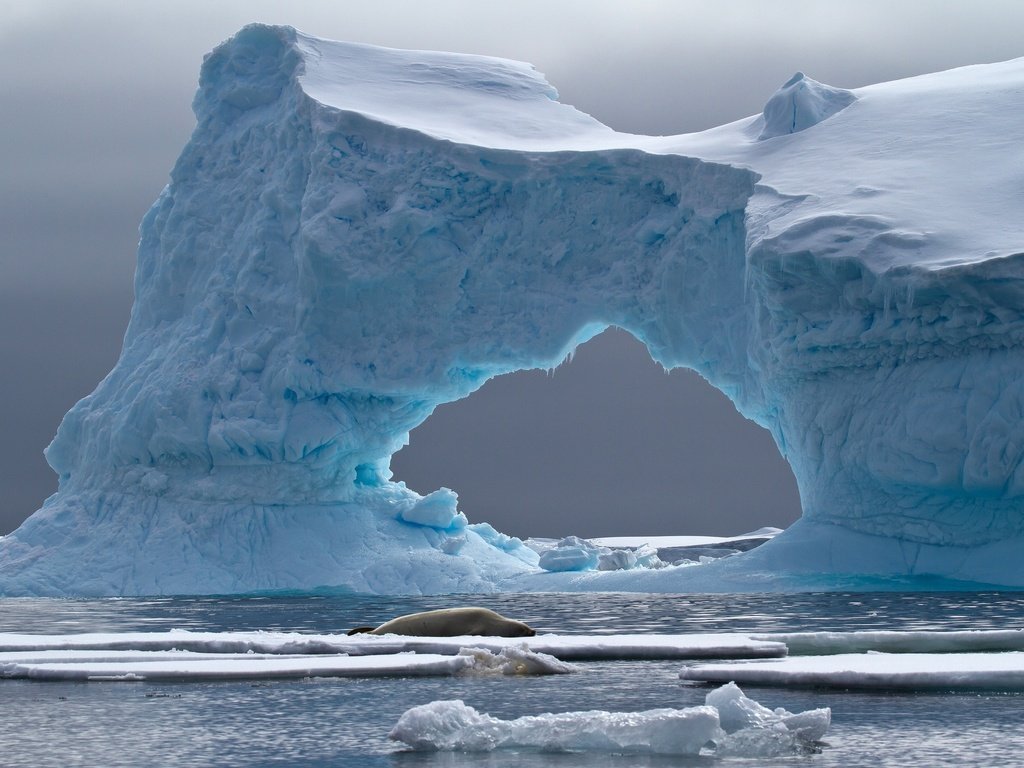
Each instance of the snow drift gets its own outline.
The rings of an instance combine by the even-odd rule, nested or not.
[[[162,194],[142,223],[134,306],[121,358],[97,389],[68,413],[47,453],[61,487],[17,532],[0,540],[0,592],[8,595],[225,593],[326,588],[370,592],[438,592],[507,589],[746,589],[819,587],[894,576],[1024,586],[1017,554],[1022,541],[1024,370],[1022,183],[1016,134],[1024,103],[1024,61],[981,66],[847,92],[794,76],[758,116],[700,134],[656,138],[619,134],[557,100],[553,88],[526,64],[477,56],[401,51],[318,40],[290,29],[253,25],[206,56],[194,105],[198,123]],[[497,374],[556,365],[579,344],[612,324],[632,332],[662,366],[694,368],[772,434],[797,475],[805,516],[794,528],[753,552],[702,566],[585,573],[541,573],[536,553],[485,524],[470,525],[448,488],[423,497],[390,480],[389,458],[437,405],[464,397]]]

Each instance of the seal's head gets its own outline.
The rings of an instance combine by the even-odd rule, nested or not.
[[[533,637],[536,635],[536,631],[525,623],[519,622],[511,622],[511,626],[508,627],[508,634],[503,635],[509,637]]]

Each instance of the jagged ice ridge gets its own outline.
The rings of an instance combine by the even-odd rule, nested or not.
[[[1017,135],[1024,108],[1024,60],[971,67],[846,92],[798,74],[770,98],[763,114],[702,133],[662,138],[620,134],[557,100],[553,87],[526,64],[485,57],[395,50],[319,40],[284,27],[248,26],[205,58],[194,107],[198,123],[162,194],[142,222],[134,309],[119,362],[95,391],[70,410],[46,454],[61,487],[18,531],[0,540],[0,593],[10,595],[227,593],[325,588],[369,592],[434,592],[539,589],[725,590],[976,583],[1021,586],[1024,379],[1022,293],[1024,175]],[[554,367],[583,342],[613,324],[635,335],[663,367],[691,367],[731,398],[742,414],[769,429],[798,479],[804,517],[788,531],[752,552],[701,566],[546,574],[533,551],[485,524],[470,525],[447,488],[423,497],[390,480],[389,458],[437,405],[467,396],[493,376],[521,369]]]

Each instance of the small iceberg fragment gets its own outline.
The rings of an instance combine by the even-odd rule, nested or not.
[[[659,558],[656,550],[651,546],[629,547],[612,547],[604,546],[576,536],[569,536],[552,543],[548,540],[531,539],[527,542],[539,553],[538,567],[549,572],[559,572],[631,570],[639,568],[659,568],[665,565]]]
[[[457,531],[467,527],[467,520],[464,514],[458,510],[458,495],[450,489],[443,487],[414,501],[410,501],[399,513],[398,518],[404,522],[416,525],[443,530]]]
[[[724,755],[747,758],[808,753],[831,725],[829,708],[794,714],[781,709],[769,710],[745,696],[734,683],[710,692],[705,705],[681,709],[662,708],[639,712],[612,712],[599,710],[543,714],[504,720],[482,713],[460,700],[435,701],[406,710],[388,736],[420,751],[488,752],[498,749],[533,749],[544,752],[599,751],[668,755]]]
[[[844,109],[858,99],[851,91],[830,86],[809,78],[801,72],[797,72],[768,100],[763,111],[763,127],[757,139],[762,140],[799,132],[819,123]]]
[[[706,697],[706,704],[718,709],[721,728],[730,734],[749,728],[763,729],[767,728],[776,729],[781,725],[785,730],[807,741],[819,741],[829,729],[832,711],[828,708],[810,710],[796,714],[789,712],[782,708],[771,710],[745,695],[733,681],[710,692]]]
[[[458,655],[469,658],[473,662],[463,670],[469,673],[515,675],[535,675],[566,674],[580,671],[580,667],[560,660],[549,654],[533,652],[525,644],[518,646],[508,646],[495,653],[482,648],[461,648]]]
[[[547,571],[556,572],[593,570],[599,563],[601,548],[585,540],[575,536],[570,536],[562,539],[553,547],[541,553],[539,560],[539,567]]]

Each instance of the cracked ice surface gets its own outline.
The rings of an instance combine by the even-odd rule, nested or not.
[[[286,28],[250,26],[205,58],[194,105],[198,123],[161,196],[142,222],[135,302],[120,361],[94,392],[69,411],[47,453],[61,489],[15,533],[0,540],[0,593],[11,595],[227,593],[316,589],[410,593],[529,589],[642,589],[656,591],[877,586],[892,576],[932,584],[1024,585],[1018,554],[1022,540],[1024,374],[1021,269],[1024,189],[1016,131],[1024,108],[1024,60],[967,68],[845,92],[798,76],[771,98],[764,114],[699,134],[669,137],[621,135],[557,100],[554,89],[526,64],[477,56],[400,51],[319,40]],[[485,524],[471,525],[447,488],[424,497],[390,481],[389,458],[437,405],[464,397],[501,372],[555,366],[580,343],[612,324],[630,331],[664,367],[693,367],[772,434],[797,476],[805,516],[788,531],[750,553],[701,566],[584,573],[541,573],[533,551]]]

